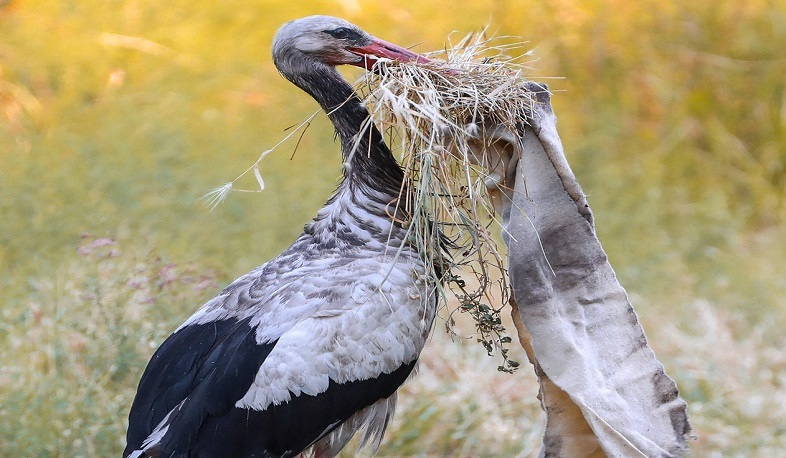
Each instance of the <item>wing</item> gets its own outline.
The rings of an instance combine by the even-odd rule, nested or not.
[[[367,372],[360,378],[339,383],[332,379],[316,393],[307,394],[293,387],[280,402],[274,402],[259,410],[235,405],[250,392],[275,388],[254,385],[255,376],[280,340],[261,345],[256,342],[256,330],[249,325],[249,320],[228,320],[184,326],[167,339],[153,356],[142,378],[129,416],[128,443],[123,456],[294,456],[324,437],[356,413],[380,400],[390,397],[409,376],[416,364],[416,360],[371,372]],[[313,335],[290,332],[280,337],[289,343],[281,348],[286,353],[275,358],[274,363],[286,366],[286,361],[307,361],[315,352],[332,353]],[[291,367],[279,367],[278,371],[301,373],[302,366],[294,363]],[[358,357],[369,358],[369,354],[358,348]],[[347,358],[341,363],[350,366],[358,361]],[[304,376],[317,375],[306,370]]]
[[[130,413],[125,456],[143,448],[143,444],[166,416],[170,425],[176,421],[178,428],[172,428],[161,438],[174,447],[191,442],[198,434],[200,428],[208,417],[222,415],[229,411],[237,400],[245,393],[262,363],[276,343],[257,344],[255,329],[249,325],[249,320],[226,319],[202,324],[191,324],[183,327],[170,336],[154,354],[141,379]]]
[[[369,271],[368,260],[360,257],[358,266],[348,267],[341,256],[335,256],[334,265],[320,257],[320,276],[310,264],[299,269],[283,268],[305,264],[299,257],[309,250],[291,248],[291,256],[280,257],[235,282],[204,306],[159,347],[144,372],[130,415],[125,456],[289,456],[299,453],[330,433],[357,412],[391,396],[412,372],[431,325],[435,304],[421,303],[421,297],[430,297],[424,286],[412,285],[412,268],[405,266],[394,268],[384,279],[365,274],[350,282],[326,272]]]
[[[208,417],[188,451],[189,456],[261,456],[294,457],[331,432],[358,411],[392,395],[411,373],[416,363],[412,361],[387,374],[380,374],[376,377],[339,384],[331,380],[326,390],[316,395],[307,395],[302,393],[279,405],[272,404],[264,410],[233,407],[225,415]],[[183,451],[166,449],[164,455],[169,457],[171,451],[176,456]]]

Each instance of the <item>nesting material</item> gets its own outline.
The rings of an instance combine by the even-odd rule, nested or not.
[[[499,370],[513,371],[519,363],[508,358],[506,346],[510,341],[500,319],[502,305],[507,304],[509,291],[504,256],[494,235],[499,229],[501,201],[507,193],[498,190],[514,186],[504,180],[510,161],[505,155],[493,154],[494,146],[519,142],[524,133],[524,123],[531,116],[536,97],[525,77],[527,66],[508,52],[522,47],[521,43],[506,45],[499,39],[488,39],[482,33],[467,36],[457,44],[427,56],[435,61],[427,63],[378,62],[374,72],[366,74],[356,86],[377,125],[386,135],[390,144],[401,148],[406,183],[402,191],[406,213],[411,216],[411,242],[418,246],[428,262],[444,259],[439,255],[439,232],[453,245],[447,262],[431,268],[434,275],[446,267],[452,272],[445,277],[445,285],[460,299],[459,311],[470,313],[476,322],[477,338],[490,353],[497,349],[504,360]],[[468,272],[473,278],[460,278]],[[452,327],[452,320],[448,318],[447,327]]]

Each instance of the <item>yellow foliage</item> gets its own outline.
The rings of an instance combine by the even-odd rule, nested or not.
[[[529,40],[538,58],[531,77],[549,83],[565,149],[595,211],[600,237],[624,286],[636,297],[646,324],[672,323],[669,332],[692,344],[707,336],[697,331],[691,311],[698,301],[711,303],[752,353],[765,346],[769,355],[786,353],[780,329],[786,324],[783,260],[786,256],[786,1],[639,0],[486,0],[473,2],[380,0],[250,1],[136,0],[118,1],[0,0],[0,280],[2,320],[0,327],[0,456],[117,455],[122,442],[122,424],[141,366],[153,350],[145,343],[167,332],[144,315],[120,335],[108,327],[123,311],[122,300],[106,305],[110,321],[93,315],[83,290],[103,281],[73,259],[84,235],[117,238],[151,268],[171,262],[213,272],[222,283],[261,263],[289,244],[334,188],[341,164],[324,115],[310,127],[292,161],[285,150],[267,157],[263,166],[267,190],[260,194],[233,195],[212,214],[194,202],[210,188],[230,180],[286,134],[282,131],[317,110],[315,103],[276,74],[269,50],[275,29],[285,21],[310,14],[340,15],[380,37],[424,51],[440,48],[451,31],[479,30],[490,22],[492,31]],[[652,343],[685,391],[699,439],[695,447],[698,456],[725,450],[731,454],[773,456],[786,445],[785,433],[765,417],[750,415],[749,395],[722,389],[724,373],[681,360],[684,349],[656,339]],[[427,419],[454,420],[454,406],[411,404],[403,412],[386,453],[508,454],[521,449],[522,433],[509,442],[499,438],[473,443],[474,421],[462,423],[469,429],[437,427]],[[176,288],[158,302],[157,321],[174,327],[206,298]],[[785,367],[773,356],[751,371],[783,380]],[[438,378],[412,389],[424,397],[451,385]],[[117,283],[136,269],[130,261],[113,270]],[[766,395],[783,400],[783,383],[769,383]],[[706,361],[733,347],[701,349]],[[529,445],[538,433],[534,417],[526,433]],[[411,435],[428,430],[423,443]],[[128,370],[110,369],[119,360]],[[536,412],[530,402],[520,412]]]

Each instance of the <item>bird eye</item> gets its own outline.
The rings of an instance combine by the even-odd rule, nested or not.
[[[347,39],[355,33],[348,28],[344,27],[340,27],[332,30],[327,30],[324,32],[329,34],[333,37],[337,39]]]

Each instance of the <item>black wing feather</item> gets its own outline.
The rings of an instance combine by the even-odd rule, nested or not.
[[[358,411],[392,395],[407,378],[415,367],[417,361],[412,361],[387,374],[381,374],[373,378],[339,384],[331,380],[327,390],[321,394],[293,396],[289,402],[273,405],[262,411],[258,411],[233,407],[225,415],[208,417],[203,424],[192,448],[188,450],[189,456],[211,457],[228,456],[255,457],[259,456],[290,457],[295,456],[323,437]],[[179,450],[165,449],[165,456],[183,452]]]
[[[415,367],[416,361],[404,364],[389,373],[379,374],[371,378],[339,384],[331,380],[326,391],[318,394],[293,396],[289,401],[260,411],[235,407],[235,403],[245,395],[263,362],[278,341],[260,345],[256,343],[255,332],[247,320],[227,320],[187,326],[170,336],[155,353],[143,375],[129,417],[128,441],[124,456],[142,448],[142,443],[171,410],[180,406],[168,421],[170,427],[158,445],[149,451],[148,455],[171,457],[201,456],[285,457],[297,455],[360,410],[392,395],[407,378]]]
[[[244,320],[231,319],[202,324],[187,325],[167,338],[151,359],[140,381],[139,387],[129,415],[129,425],[125,456],[140,448],[144,441],[167,414],[187,398],[177,413],[178,426],[165,436],[167,443],[178,449],[188,449],[188,443],[193,441],[203,421],[210,415],[220,415],[230,409],[248,390],[259,368],[276,343],[256,344],[255,329],[248,325],[251,318]]]

